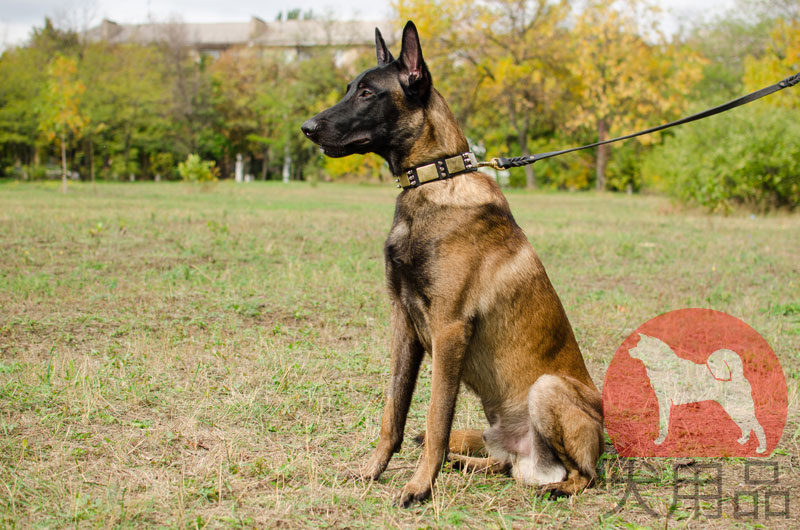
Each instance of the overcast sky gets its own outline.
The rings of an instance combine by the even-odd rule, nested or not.
[[[94,26],[104,17],[122,23],[142,23],[150,17],[156,20],[165,20],[176,15],[186,22],[244,22],[254,15],[267,21],[274,20],[278,13],[292,8],[311,9],[316,13],[324,14],[329,13],[340,19],[382,20],[391,16],[390,0],[349,0],[337,3],[327,0],[141,0],[0,0],[0,45],[18,44],[25,40],[34,26],[42,26],[45,15],[57,20],[68,20],[73,27]],[[670,32],[674,31],[680,19],[707,17],[719,13],[734,4],[734,0],[660,0],[660,4],[666,9],[664,28]]]

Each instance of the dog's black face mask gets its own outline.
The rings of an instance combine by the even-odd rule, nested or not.
[[[400,118],[401,114],[406,117],[412,108],[423,109],[431,90],[431,78],[423,59],[416,28],[410,21],[404,29],[401,55],[397,60],[393,58],[377,28],[375,37],[378,66],[363,72],[349,84],[344,98],[334,106],[321,112],[304,123],[301,128],[306,136],[321,147],[325,155],[335,157],[374,152],[388,158],[389,152],[414,133],[414,124]]]

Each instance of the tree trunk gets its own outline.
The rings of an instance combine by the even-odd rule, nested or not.
[[[537,187],[533,165],[527,165],[523,167],[525,173],[526,185],[526,189],[534,189]],[[522,151],[525,156],[530,154],[527,149]]]
[[[282,177],[283,183],[288,183],[290,179],[291,173],[292,160],[290,152],[288,141],[284,147],[284,159],[282,171]]]
[[[525,174],[525,185],[526,189],[534,189],[537,187],[533,165],[527,165],[523,167]],[[522,155],[529,155],[530,153],[527,144],[527,127],[526,129],[518,132],[518,139]]]
[[[265,147],[262,169],[261,174],[261,181],[265,181],[267,177],[269,157],[269,146]]]
[[[62,173],[62,193],[66,194],[67,190],[67,184],[66,161],[66,146],[65,133],[62,133],[60,138],[61,142],[61,151]]]
[[[606,188],[606,168],[609,156],[609,145],[602,145],[597,147],[596,172],[596,187],[597,191],[604,191]],[[608,133],[607,123],[604,118],[598,121],[598,141],[601,142],[607,139]]]
[[[87,137],[88,147],[88,153],[90,176],[91,182],[94,187],[95,181],[95,173],[94,154],[94,150],[93,141],[91,136]]]
[[[123,172],[127,172],[129,169],[129,158],[131,138],[131,132],[129,128],[126,132],[124,148],[124,167]],[[133,182],[132,174],[129,173],[129,180]]]
[[[512,124],[517,132],[518,141],[521,152],[521,155],[530,155],[527,142],[527,136],[530,125],[530,117],[526,113],[523,123],[519,124],[517,114],[513,104],[509,104],[509,110]],[[524,166],[525,178],[525,187],[528,189],[536,189],[536,184],[535,173],[532,165]]]
[[[520,133],[520,145],[523,155],[530,155],[530,152],[528,148],[527,137],[528,132],[530,129],[530,114],[526,112],[525,116],[523,129]],[[533,165],[525,165],[524,169],[526,180],[526,189],[535,189],[537,186]]]

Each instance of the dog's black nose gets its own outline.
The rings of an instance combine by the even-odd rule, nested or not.
[[[313,118],[311,118],[304,123],[300,128],[307,137],[311,137],[313,133],[317,130],[318,125],[317,121]]]

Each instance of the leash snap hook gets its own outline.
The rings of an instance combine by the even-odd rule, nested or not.
[[[496,170],[501,170],[505,169],[498,158],[493,158],[489,161],[483,161],[478,163],[478,167],[490,167]]]

